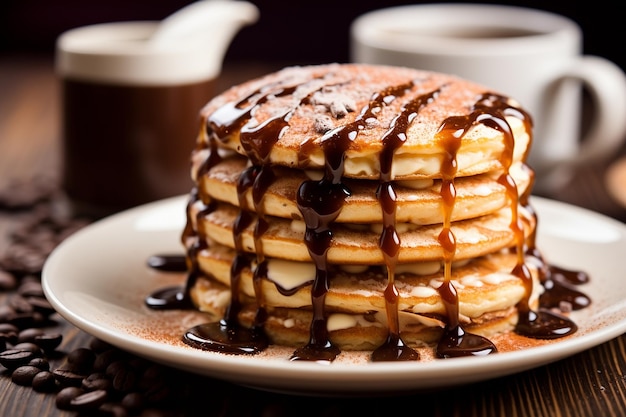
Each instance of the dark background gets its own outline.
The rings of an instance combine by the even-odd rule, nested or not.
[[[420,3],[419,1],[327,0],[284,1],[272,0],[249,0],[260,8],[260,19],[255,25],[244,28],[235,38],[225,58],[231,61],[274,61],[287,64],[297,64],[335,62],[345,62],[349,60],[349,27],[354,18],[370,10],[402,4]],[[159,20],[190,2],[182,0],[0,0],[0,53],[52,53],[55,39],[62,31],[87,24],[125,20]],[[579,2],[567,1],[520,1],[506,3],[551,11],[570,17],[580,25],[584,32],[584,53],[606,57],[626,69],[626,52],[624,44],[626,40],[626,13],[617,1],[601,0]],[[483,3],[504,3],[498,2],[483,1]]]

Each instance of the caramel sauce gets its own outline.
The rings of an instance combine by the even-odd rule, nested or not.
[[[481,356],[497,352],[496,346],[487,338],[467,332],[459,321],[459,298],[451,278],[451,270],[456,250],[456,239],[450,226],[456,198],[455,179],[457,167],[456,156],[465,134],[476,124],[483,124],[504,133],[504,149],[500,158],[502,173],[498,181],[506,188],[512,212],[510,227],[515,237],[517,263],[512,272],[525,284],[525,296],[518,304],[519,320],[514,332],[521,336],[540,339],[563,337],[576,331],[576,325],[565,316],[551,311],[565,305],[574,310],[590,305],[590,298],[572,287],[589,281],[585,273],[567,270],[546,264],[535,246],[535,234],[525,237],[525,218],[517,211],[521,207],[538,221],[528,201],[531,188],[521,197],[509,171],[513,158],[514,138],[505,117],[514,116],[523,121],[530,133],[531,119],[525,112],[509,103],[504,96],[484,93],[466,115],[450,117],[443,122],[436,137],[446,151],[441,166],[442,229],[438,239],[442,250],[444,281],[438,290],[446,308],[446,325],[436,349],[437,357]],[[240,176],[237,186],[240,211],[233,227],[236,256],[231,268],[231,299],[223,318],[217,322],[202,324],[189,329],[183,336],[185,343],[201,349],[237,354],[256,354],[270,345],[263,328],[267,315],[261,284],[267,277],[267,262],[263,254],[262,238],[268,226],[263,207],[263,196],[275,179],[269,160],[270,152],[284,130],[289,128],[289,119],[297,107],[307,103],[312,93],[300,100],[293,100],[293,107],[257,126],[248,125],[257,106],[273,98],[293,96],[299,85],[284,87],[277,83],[257,90],[239,102],[225,104],[206,119],[206,143],[200,140],[196,151],[209,151],[209,156],[198,170],[199,177],[220,161],[216,143],[227,140],[231,133],[240,131],[241,146],[252,163]],[[332,362],[341,352],[332,342],[327,329],[325,298],[332,283],[333,270],[326,257],[333,240],[332,225],[352,191],[343,181],[345,154],[358,134],[375,120],[383,107],[405,95],[414,85],[410,82],[375,93],[353,122],[325,132],[320,141],[303,142],[301,152],[306,153],[318,145],[324,151],[325,165],[323,179],[303,181],[297,192],[297,203],[306,227],[304,239],[316,271],[311,287],[312,317],[309,342],[293,351],[290,361]],[[379,246],[384,256],[387,281],[384,297],[386,307],[388,335],[386,341],[371,353],[371,361],[394,361],[419,360],[418,352],[405,344],[401,336],[398,315],[399,294],[395,285],[395,272],[401,241],[396,226],[396,197],[391,169],[394,153],[404,144],[408,127],[423,108],[436,101],[443,87],[405,103],[382,140],[383,145],[380,155],[381,174],[376,194],[383,214],[383,229],[379,239]],[[150,258],[149,265],[164,271],[172,270],[189,271],[185,288],[168,288],[156,291],[145,299],[150,308],[192,308],[189,292],[200,274],[195,255],[208,244],[201,230],[193,231],[190,206],[199,206],[196,222],[214,209],[210,199],[194,189],[189,198],[187,225],[182,234],[182,241],[187,250],[186,256],[156,255]],[[241,272],[245,269],[252,269],[257,311],[253,326],[247,329],[239,324],[238,317],[241,307],[239,292]],[[541,309],[531,310],[529,302],[534,287],[527,261],[537,266],[545,291],[540,300]],[[242,232],[249,227],[254,227],[255,254],[250,254],[243,250],[241,242]],[[252,192],[253,207],[248,207],[246,194]],[[298,291],[279,289],[282,294],[288,296]]]

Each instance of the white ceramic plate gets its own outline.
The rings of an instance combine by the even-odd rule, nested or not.
[[[152,311],[143,304],[144,296],[161,287],[185,283],[185,274],[165,273],[150,269],[146,264],[148,257],[157,254],[182,254],[180,236],[184,223],[185,197],[177,197],[135,208],[94,223],[65,240],[50,256],[43,270],[43,286],[48,299],[61,315],[79,328],[118,347],[167,365],[244,385],[272,391],[330,395],[353,395],[431,389],[489,379],[537,367],[572,355],[619,336],[626,331],[626,289],[623,266],[626,249],[626,225],[589,211],[554,201],[538,198],[531,200],[539,215],[538,245],[549,262],[570,269],[584,270],[590,274],[592,282],[579,288],[592,298],[592,306],[572,315],[580,330],[571,337],[532,345],[526,348],[487,356],[411,362],[368,363],[366,355],[342,354],[334,363],[325,365],[308,362],[290,362],[288,358],[293,349],[272,348],[257,356],[234,356],[194,349],[181,342],[181,335],[187,329],[206,320],[202,314],[194,311]]]

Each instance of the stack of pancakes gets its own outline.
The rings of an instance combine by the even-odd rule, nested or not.
[[[531,123],[527,114],[512,100],[476,84],[447,75],[404,68],[351,64],[331,64],[287,68],[229,89],[204,106],[198,144],[193,153],[192,176],[195,183],[187,209],[188,222],[182,237],[191,271],[187,289],[195,306],[219,319],[234,308],[241,326],[261,328],[272,343],[297,347],[312,343],[331,344],[343,350],[375,350],[393,335],[412,347],[436,344],[446,329],[460,327],[465,331],[487,337],[511,329],[517,320],[518,307],[535,303],[541,290],[534,267],[524,264],[524,252],[533,236],[536,222],[527,200],[534,174],[525,163],[531,141]],[[519,271],[530,270],[530,277]]]

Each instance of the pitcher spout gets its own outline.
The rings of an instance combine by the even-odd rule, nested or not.
[[[216,68],[221,68],[225,54],[237,33],[244,27],[256,23],[259,17],[259,10],[254,4],[240,0],[199,0],[177,11],[160,22],[157,28],[148,41],[148,46],[154,50],[170,50],[174,48],[196,48],[209,59],[214,61]]]

